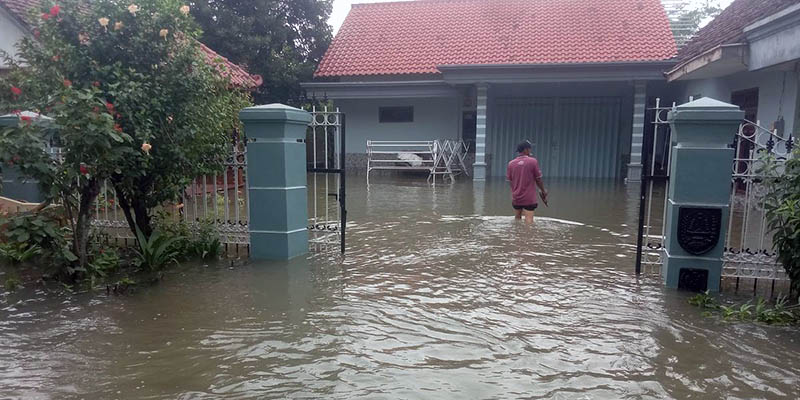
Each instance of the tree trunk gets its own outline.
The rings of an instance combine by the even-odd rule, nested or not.
[[[128,224],[129,228],[134,236],[138,238],[137,234],[136,223],[134,218],[132,214],[130,203],[127,198],[124,192],[115,186],[115,191],[117,196],[117,200],[119,205],[122,210]]]
[[[131,232],[136,236],[138,228],[146,238],[149,238],[153,230],[151,225],[151,221],[146,204],[143,200],[136,198],[128,198],[123,191],[116,187],[115,188],[119,204],[122,209]]]
[[[88,262],[88,242],[90,230],[90,214],[91,208],[99,193],[100,189],[99,181],[95,179],[90,179],[85,187],[81,191],[81,196],[79,204],[77,220],[74,236],[74,246],[80,267],[85,267]]]
[[[139,228],[145,236],[145,237],[149,238],[153,231],[151,224],[151,219],[145,202],[137,198],[138,199],[133,199],[132,205],[135,213],[136,219],[136,223]]]

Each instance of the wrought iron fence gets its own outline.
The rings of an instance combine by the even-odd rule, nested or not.
[[[762,168],[762,155],[769,152],[779,164],[791,157],[794,140],[791,136],[782,137],[775,131],[762,127],[759,122],[743,120],[737,132],[732,132],[732,148],[736,149],[732,166],[731,195],[727,237],[725,241],[722,277],[733,281],[737,291],[743,279],[752,280],[754,292],[758,287],[760,281],[769,283],[770,293],[774,292],[776,283],[788,283],[788,278],[772,247],[772,236],[767,227],[764,205],[766,190]],[[666,208],[669,185],[669,162],[671,154],[671,135],[666,113],[676,106],[664,107],[657,98],[654,107],[648,109],[653,129],[645,135],[645,152],[641,199],[641,216],[637,257],[637,273],[660,274],[664,249]]]
[[[222,243],[228,245],[249,247],[248,221],[249,217],[249,200],[247,186],[246,140],[236,140],[229,148],[230,152],[224,163],[222,171],[209,175],[203,175],[196,178],[183,190],[177,203],[161,205],[158,211],[164,212],[168,220],[185,223],[190,230],[196,232],[202,229],[210,228],[218,234]],[[92,225],[100,229],[106,237],[114,239],[134,239],[129,228],[112,185],[105,180],[95,203]]]
[[[780,167],[792,154],[793,140],[792,136],[782,137],[774,131],[762,127],[759,122],[753,122],[745,120],[740,126],[735,138],[734,146],[735,152],[732,173],[731,195],[728,234],[724,256],[723,277],[735,278],[737,289],[742,278],[754,279],[754,285],[758,285],[758,280],[769,280],[774,287],[775,281],[789,281],[783,268],[777,261],[777,256],[773,249],[772,237],[767,226],[765,207],[765,197],[768,189],[764,183],[764,177],[762,154],[771,154]]]

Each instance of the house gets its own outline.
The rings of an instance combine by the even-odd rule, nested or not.
[[[736,0],[715,19],[699,31],[691,41],[678,52],[676,65],[666,73],[667,80],[678,88],[679,100],[686,101],[690,95],[696,98],[702,96],[711,97],[738,105],[745,111],[745,118],[753,122],[760,121],[760,125],[768,129],[774,129],[781,137],[797,137],[800,132],[800,0]]]
[[[16,43],[24,37],[31,35],[31,28],[34,24],[29,19],[29,10],[40,8],[40,0],[0,0],[0,50],[14,56],[16,52]],[[258,75],[253,75],[249,73],[242,67],[231,62],[200,42],[200,47],[209,63],[219,66],[220,71],[230,77],[231,83],[239,87],[250,89],[254,89],[262,85],[262,78]],[[0,75],[6,67],[4,60],[0,60]]]
[[[529,139],[547,177],[627,178],[638,181],[641,171],[641,156],[646,98],[667,90],[663,72],[672,68],[677,49],[667,16],[659,0],[418,0],[354,5],[316,71],[314,81],[302,84],[310,97],[331,99],[347,116],[347,156],[363,167],[366,139],[401,140],[464,139],[474,150],[474,179],[504,175],[507,161],[514,157],[516,143]]]

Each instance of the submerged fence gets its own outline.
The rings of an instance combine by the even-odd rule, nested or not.
[[[234,246],[237,250],[241,247],[249,247],[248,222],[249,218],[249,201],[246,176],[247,170],[246,154],[247,150],[246,140],[237,140],[229,146],[229,153],[223,165],[223,169],[215,174],[198,176],[191,184],[182,190],[178,201],[172,204],[164,204],[156,211],[164,214],[165,221],[173,221],[177,223],[185,223],[190,231],[196,232],[202,229],[210,229],[219,234],[221,243],[227,246]],[[92,225],[100,229],[105,237],[111,239],[134,239],[120,206],[114,189],[110,182],[104,181],[94,207]]]

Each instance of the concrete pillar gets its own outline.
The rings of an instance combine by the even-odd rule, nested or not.
[[[630,162],[628,165],[627,182],[637,182],[641,181],[642,169],[642,150],[645,118],[646,98],[646,82],[642,81],[634,81],[634,93],[632,127],[631,147],[630,152]]]
[[[250,210],[249,221],[250,243],[250,255],[252,259],[281,260],[308,253],[306,165],[306,147],[304,141],[311,114],[303,110],[280,104],[271,104],[243,109],[239,114],[249,141],[247,148],[247,175]]]
[[[488,84],[477,84],[476,128],[475,161],[473,165],[473,179],[477,181],[482,181],[486,179],[486,172],[487,166],[485,158],[486,146],[487,108],[488,110]]]
[[[728,224],[732,171],[734,152],[729,146],[745,113],[736,106],[708,98],[702,98],[677,107],[668,114],[674,142],[670,163],[670,185],[668,195],[664,262],[662,268],[662,276],[667,287],[701,291],[706,290],[719,291],[723,254]]]

